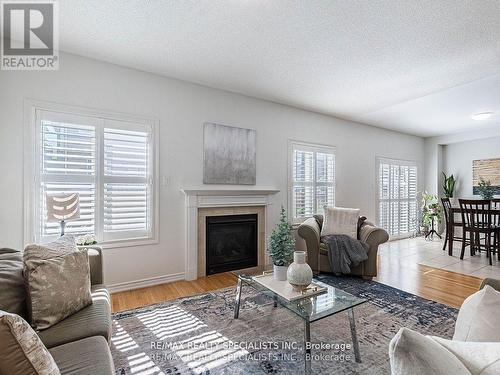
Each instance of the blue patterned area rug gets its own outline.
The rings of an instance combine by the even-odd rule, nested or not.
[[[253,290],[249,285],[243,289],[239,320],[233,320],[235,288],[226,288],[209,293],[185,298],[119,313],[113,314],[114,328],[112,343],[112,352],[118,374],[150,375],[157,374],[304,374],[303,325],[302,320],[283,307],[274,308],[272,299]],[[373,281],[367,281],[359,278],[322,275],[317,279],[370,301],[355,308],[356,323],[362,363],[355,363],[353,354],[347,313],[340,313],[311,324],[311,341],[319,347],[313,349],[312,372],[316,374],[389,374],[388,343],[402,325],[423,333],[449,338],[453,335],[454,324],[457,314],[457,310]]]

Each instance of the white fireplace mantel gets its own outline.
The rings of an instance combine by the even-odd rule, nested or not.
[[[280,192],[275,189],[183,189],[181,191],[185,194],[186,214],[185,264],[185,277],[188,281],[197,279],[198,255],[198,209],[208,207],[232,207],[255,206],[265,206],[266,212],[266,228],[271,220],[267,220],[269,208],[272,203],[272,196]]]

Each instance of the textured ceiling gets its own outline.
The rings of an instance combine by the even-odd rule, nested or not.
[[[60,45],[62,50],[122,65],[283,103],[327,114],[423,136],[443,134],[472,129],[475,124],[468,116],[479,108],[498,112],[490,121],[500,124],[500,79],[495,75],[500,74],[500,1],[421,0],[417,1],[398,0],[340,1],[313,0],[305,1],[263,0],[185,0],[171,1],[65,0],[60,2]]]

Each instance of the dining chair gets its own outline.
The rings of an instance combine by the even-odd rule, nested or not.
[[[449,198],[441,198],[441,201],[443,206],[445,221],[445,232],[446,230],[445,240],[443,248],[443,252],[445,250],[448,242],[448,238],[451,230],[454,234],[454,227],[462,227],[464,223],[455,221],[451,225],[450,222],[449,217],[452,206]],[[458,241],[462,241],[462,237],[456,236],[454,236],[453,239]],[[468,242],[465,244],[468,245]]]
[[[495,198],[491,199],[491,208],[495,210],[500,210],[500,198]],[[500,225],[500,215],[494,215],[493,221],[495,225]]]
[[[480,246],[479,239],[480,234],[485,234],[485,246],[490,265],[492,265],[491,244],[491,236],[494,235],[497,240],[500,232],[500,226],[496,225],[492,222],[491,204],[491,200],[473,200],[459,199],[460,208],[463,225],[462,243],[462,247],[460,259],[463,259],[465,250],[465,242],[467,233],[469,233],[471,250],[471,255],[474,255],[475,248]],[[500,252],[497,253],[500,259]]]
[[[492,223],[497,226],[500,226],[500,198],[495,198],[491,199],[491,207],[493,211]],[[496,251],[500,251],[499,247],[500,243],[500,235],[498,236],[494,236],[494,247]],[[500,253],[499,256],[500,258]]]

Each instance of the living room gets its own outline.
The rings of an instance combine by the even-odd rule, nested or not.
[[[495,279],[500,280],[497,194],[500,183],[499,32],[499,2],[337,2],[305,3],[275,0],[266,2],[153,2],[43,1],[42,7],[19,1],[2,2],[2,64],[0,72],[0,168],[2,172],[0,228],[0,317],[2,328],[0,374],[39,374],[296,373],[369,374],[450,373],[471,373],[500,359],[500,343],[493,308],[500,304]],[[17,339],[14,322],[32,336],[28,345]],[[404,352],[420,347],[421,355],[410,358]],[[483,374],[500,372],[494,363]],[[311,271],[313,278],[295,282],[301,276]],[[480,228],[469,217],[482,216]]]

